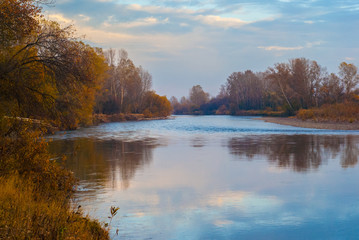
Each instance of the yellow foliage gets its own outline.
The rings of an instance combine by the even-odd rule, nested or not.
[[[0,177],[0,207],[0,238],[3,239],[90,239],[109,239],[107,231],[103,230],[99,223],[83,217],[78,213],[69,209],[68,205],[64,204],[64,199],[59,198],[49,200],[36,193],[34,184],[30,181],[22,179],[19,175],[13,175],[6,178]]]
[[[314,119],[315,116],[313,110],[311,109],[300,109],[297,114],[297,116],[296,114],[297,118],[299,118],[303,120],[312,119]]]
[[[76,182],[71,172],[63,168],[56,162],[52,160],[50,155],[47,150],[47,142],[42,138],[40,130],[34,131],[34,127],[30,122],[15,118],[0,118],[0,227],[0,239],[108,239],[108,232],[98,223],[82,216],[82,214],[72,211],[70,205],[70,201]]]
[[[329,104],[324,105],[319,108],[314,108],[306,110],[302,109],[297,113],[296,117],[302,119],[302,120],[311,119],[322,121],[329,121],[348,122],[352,123],[353,122],[359,121],[359,103],[347,101],[343,103]]]
[[[146,117],[166,117],[170,115],[172,110],[172,107],[170,102],[167,98],[166,96],[160,96],[153,91],[149,91],[151,92],[148,92],[145,98],[144,110],[143,112]]]

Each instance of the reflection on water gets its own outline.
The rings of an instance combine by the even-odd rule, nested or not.
[[[70,168],[80,180],[80,190],[77,195],[79,203],[92,216],[106,223],[110,206],[120,206],[120,212],[113,221],[111,234],[114,239],[355,239],[359,234],[359,228],[356,224],[359,220],[359,169],[357,165],[359,152],[359,139],[358,132],[332,131],[297,128],[273,124],[242,117],[216,116],[212,117],[178,117],[174,120],[131,123],[115,123],[54,135],[54,141],[50,143],[50,149],[56,156],[67,155],[66,167]],[[114,235],[119,228],[119,236]]]
[[[159,144],[149,144],[146,140],[140,141],[128,142],[112,140],[107,140],[95,141],[92,139],[80,138],[61,141],[55,141],[50,144],[50,151],[57,155],[64,155],[68,158],[64,165],[73,171],[78,179],[86,181],[86,189],[105,187],[109,182],[113,188],[117,187],[118,179],[120,179],[121,188],[127,189],[130,185],[130,181],[134,176],[137,170],[143,168],[147,165],[150,164],[153,158],[152,153],[153,149]]]
[[[349,135],[343,136],[301,135],[271,135],[267,136],[249,136],[232,138],[227,142],[231,153],[240,157],[244,156],[246,157],[240,159],[252,160],[257,155],[261,155],[268,159],[270,162],[274,163],[279,167],[289,168],[298,172],[305,172],[314,169],[318,169],[318,167],[329,159],[337,158],[335,156],[340,155],[342,167],[356,166],[358,160],[359,148],[353,136]]]

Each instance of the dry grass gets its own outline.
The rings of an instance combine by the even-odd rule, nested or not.
[[[103,228],[101,224],[86,217],[79,213],[72,211],[70,202],[76,182],[71,172],[61,167],[55,162],[50,160],[51,157],[47,150],[47,144],[41,137],[41,131],[35,131],[26,123],[17,121],[11,122],[3,118],[0,122],[0,228],[0,239],[109,239],[107,230]]]
[[[65,200],[60,198],[52,199],[45,198],[35,191],[36,187],[31,181],[22,179],[19,175],[4,177],[0,178],[0,203],[0,238],[3,239],[108,239],[108,233],[104,230],[98,222],[90,220],[81,216],[82,215],[71,210]]]
[[[343,103],[339,103],[328,105],[324,105],[320,108],[306,109],[302,109],[297,113],[296,117],[300,119],[305,120],[311,119],[312,120],[324,122],[328,121],[339,122],[346,122],[351,123],[359,121],[359,104],[355,102],[345,102]]]

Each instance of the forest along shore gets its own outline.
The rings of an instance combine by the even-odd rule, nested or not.
[[[332,122],[334,121],[323,122],[311,120],[303,120],[296,118],[288,117],[290,118],[274,117],[262,117],[260,118],[254,118],[257,120],[262,120],[266,122],[275,123],[277,124],[288,125],[296,127],[309,128],[322,129],[343,130],[359,130],[359,122],[350,123],[348,122]]]

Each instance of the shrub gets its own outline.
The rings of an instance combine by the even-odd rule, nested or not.
[[[329,104],[324,105],[319,108],[315,108],[306,110],[302,109],[298,111],[296,117],[303,120],[310,119],[316,119],[322,121],[333,121],[350,122],[350,123],[354,122],[359,121],[359,103],[351,101],[347,101],[343,103]]]
[[[82,217],[79,213],[70,210],[68,206],[64,204],[63,199],[59,198],[50,200],[38,194],[35,190],[38,187],[33,182],[25,179],[19,175],[14,175],[6,177],[0,177],[0,203],[0,238],[3,239],[108,239],[108,234],[97,221],[92,221],[87,218]]]
[[[0,118],[0,220],[0,239],[108,239],[108,234],[107,230],[103,229],[99,223],[71,210],[71,206],[70,201],[75,187],[76,181],[71,172],[63,168],[56,162],[52,161],[47,149],[47,143],[42,136],[41,129],[34,130],[30,123],[16,118]]]
[[[297,118],[299,118],[303,120],[312,119],[316,118],[315,117],[314,112],[312,109],[307,110],[309,109],[300,109],[297,114],[297,116],[296,114]]]

